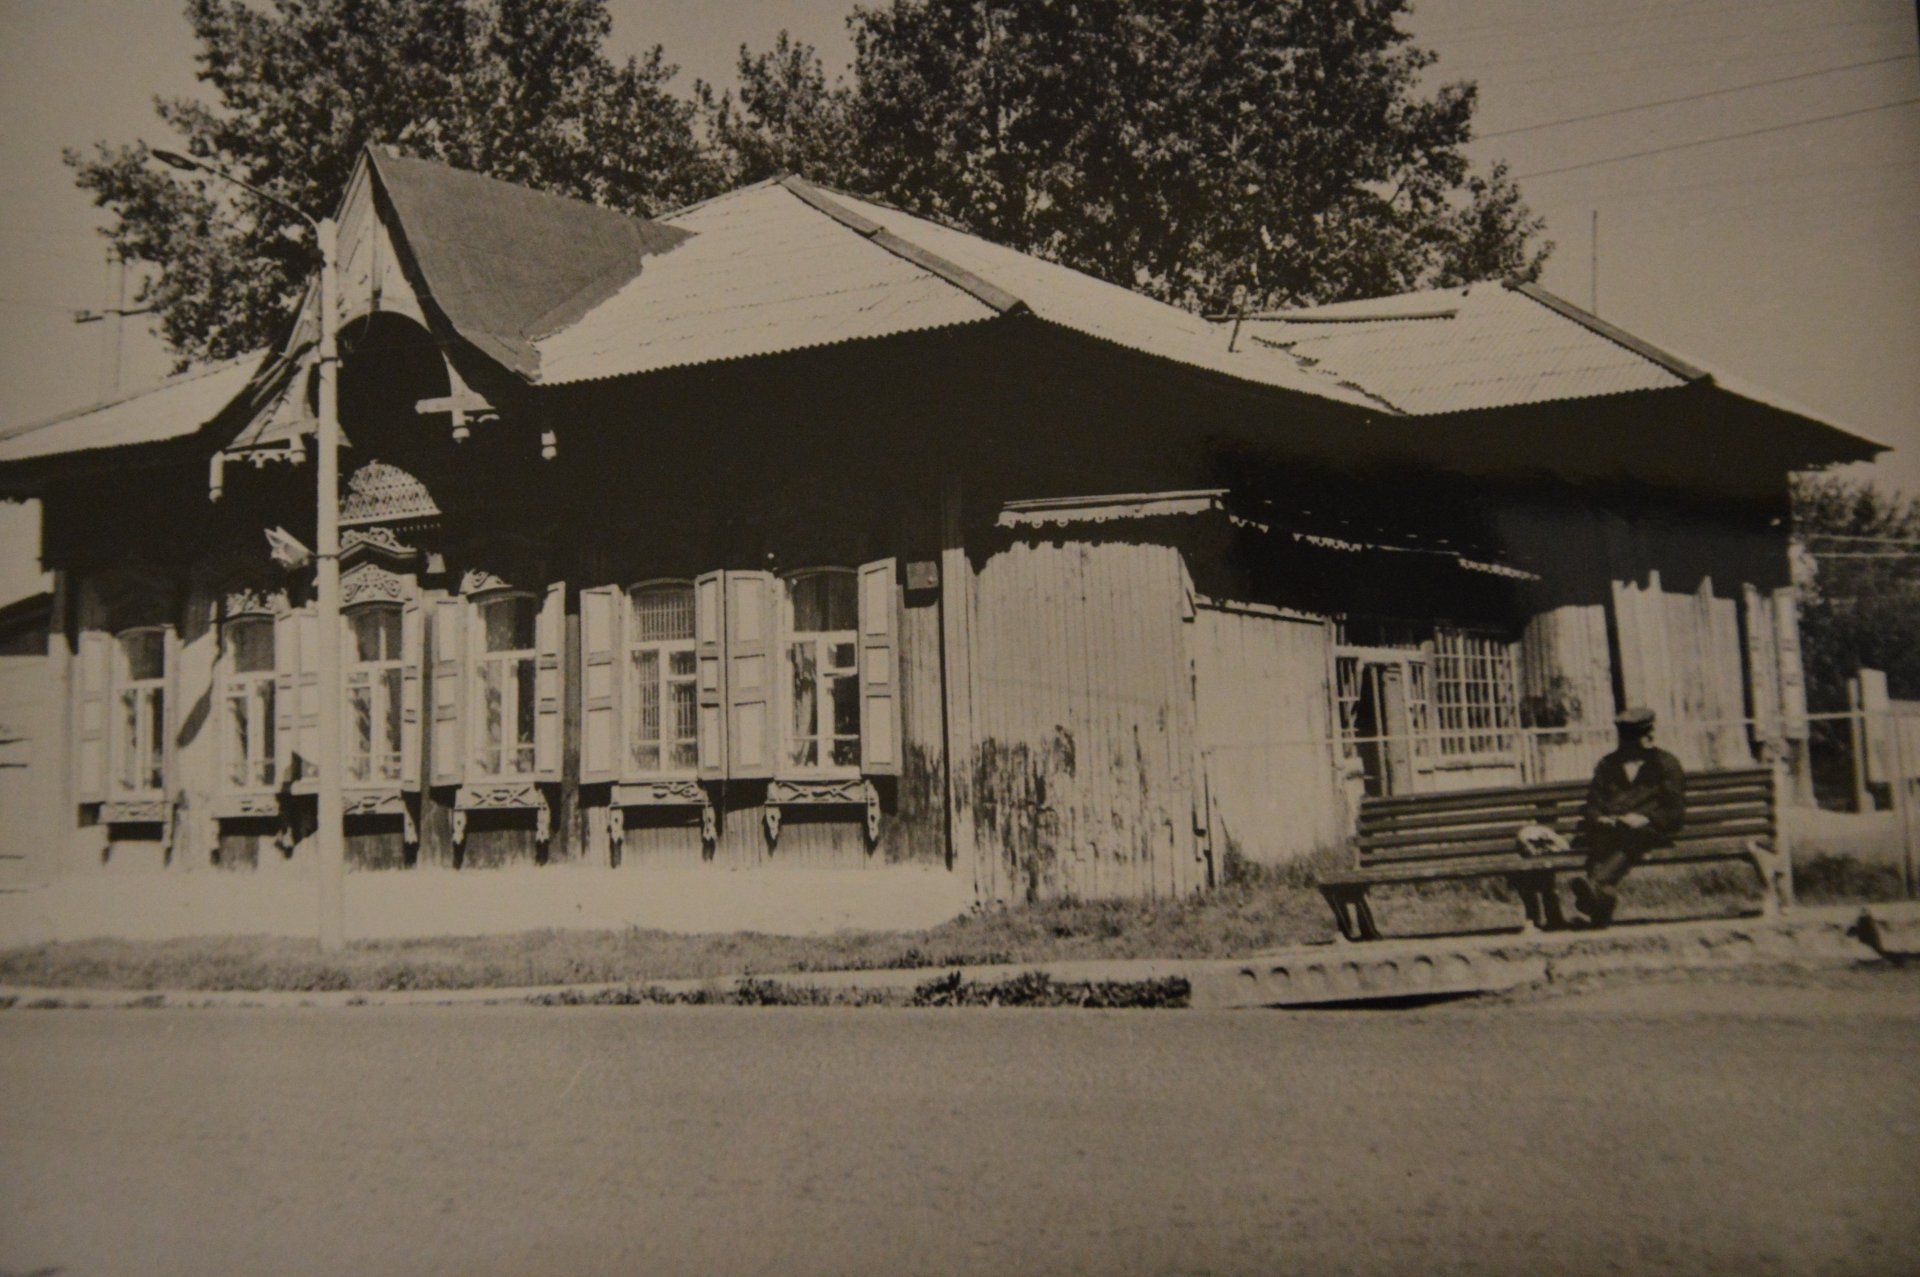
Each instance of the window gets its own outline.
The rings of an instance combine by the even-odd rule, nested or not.
[[[694,589],[691,584],[671,583],[636,587],[631,591],[628,636],[629,771],[640,774],[692,774],[697,767],[697,724]]]
[[[160,794],[165,788],[166,736],[166,633],[159,628],[148,628],[129,631],[118,639],[119,716],[114,742],[116,788],[124,795]]]
[[[402,612],[399,606],[383,605],[357,607],[346,615],[348,635],[345,677],[346,715],[346,781],[397,783],[401,777],[403,714],[402,679]]]
[[[1517,748],[1518,716],[1514,646],[1499,637],[1443,628],[1435,632],[1433,664],[1433,702],[1440,753],[1445,759],[1510,754]]]
[[[276,753],[275,622],[267,616],[246,616],[224,623],[221,634],[227,664],[223,687],[225,780],[235,790],[271,789],[277,780]]]
[[[858,671],[858,598],[855,572],[845,569],[818,569],[795,574],[786,580],[786,624],[784,630],[788,671],[786,738],[786,764],[801,770],[852,770],[860,765],[860,693]]]
[[[474,763],[482,776],[531,776],[536,770],[536,684],[538,599],[516,594],[477,600],[474,607],[479,619],[478,660],[474,709]]]

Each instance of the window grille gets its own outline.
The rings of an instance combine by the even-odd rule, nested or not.
[[[1497,636],[1443,628],[1435,633],[1433,665],[1433,702],[1440,756],[1450,759],[1510,756],[1518,750],[1518,705],[1515,646]]]
[[[271,617],[249,616],[225,622],[220,633],[228,665],[223,687],[225,779],[232,789],[248,791],[274,788],[277,780],[276,743],[275,623]]]
[[[641,774],[691,774],[698,764],[694,587],[683,582],[636,587],[630,594],[628,703],[632,706],[628,744],[631,770]]]

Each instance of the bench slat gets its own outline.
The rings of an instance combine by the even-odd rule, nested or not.
[[[1370,797],[1363,799],[1363,812],[1387,813],[1409,809],[1448,810],[1493,801],[1508,803],[1541,801],[1568,794],[1584,795],[1590,781],[1576,780],[1535,785],[1496,787],[1417,794]],[[1771,774],[1766,768],[1694,773],[1686,778],[1689,794],[1746,785],[1771,785]]]
[[[1398,815],[1385,819],[1362,813],[1359,829],[1362,838],[1377,833],[1413,832],[1424,829],[1438,829],[1477,824],[1499,824],[1553,823],[1562,820],[1577,819],[1584,807],[1583,797],[1576,801],[1534,805],[1509,804],[1481,809]],[[1695,812],[1713,812],[1742,807],[1770,807],[1770,795],[1763,791],[1728,790],[1690,797],[1686,807],[1690,816]]]
[[[1509,832],[1504,835],[1485,836],[1437,844],[1429,842],[1406,846],[1389,847],[1363,852],[1361,864],[1387,861],[1436,860],[1481,853],[1514,849],[1514,836]],[[1771,835],[1776,831],[1770,819],[1747,819],[1694,828],[1683,828],[1672,840],[1677,845],[1717,840],[1732,840]]]
[[[1391,863],[1321,875],[1319,882],[1322,887],[1399,884],[1505,876],[1519,873],[1576,872],[1584,868],[1585,860],[1580,854],[1527,857],[1510,854],[1488,854],[1454,859]],[[1717,841],[1657,850],[1641,862],[1641,868],[1744,859],[1745,839],[1728,842]]]
[[[1439,828],[1404,827],[1363,832],[1355,842],[1362,853],[1389,847],[1431,845],[1442,846],[1452,842],[1502,835],[1510,838],[1528,824],[1544,824],[1569,837],[1578,828],[1579,820],[1577,814],[1554,820],[1542,820],[1524,817],[1458,823]],[[1771,807],[1762,803],[1744,803],[1689,810],[1681,832],[1738,822],[1771,819]]]

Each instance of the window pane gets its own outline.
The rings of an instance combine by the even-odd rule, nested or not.
[[[788,583],[792,604],[793,628],[796,633],[828,632],[856,629],[857,605],[856,581],[853,573],[841,569],[808,573],[791,578]]]
[[[368,663],[400,659],[401,609],[387,606],[357,609],[349,615],[354,639],[354,655],[360,663]]]
[[[489,652],[530,651],[535,645],[536,600],[521,595],[489,601],[482,606],[485,650]]]
[[[482,731],[478,735],[477,761],[482,771],[498,774],[500,768],[504,708],[503,704],[502,670],[498,661],[481,662]]]
[[[836,738],[832,744],[831,761],[834,766],[857,766],[859,762],[859,739]]]
[[[141,630],[122,636],[120,640],[130,679],[135,681],[161,678],[164,673],[164,642],[162,634],[155,630]]]
[[[673,677],[692,678],[696,672],[696,657],[693,649],[685,648],[669,652],[669,674]]]
[[[696,716],[697,710],[694,684],[690,681],[670,683],[669,690],[672,713],[672,738],[682,741],[691,741],[696,733]]]
[[[250,618],[228,623],[225,630],[234,673],[272,672],[274,668],[274,622],[265,618]]]
[[[390,666],[381,673],[384,704],[384,724],[385,730],[382,746],[381,773],[385,779],[397,779],[399,774],[403,713],[402,693],[402,672],[398,666]]]
[[[131,791],[138,788],[139,762],[141,735],[139,720],[139,697],[137,692],[130,690],[121,694],[122,720],[118,752],[120,756],[117,779],[122,789]]]
[[[631,599],[633,628],[631,637],[634,642],[686,640],[694,637],[694,591],[690,585],[647,586],[632,592]]]
[[[535,661],[528,656],[515,660],[514,673],[516,681],[516,743],[525,748],[530,748],[534,742],[536,702],[535,687]]]
[[[254,682],[255,713],[261,747],[259,770],[259,779],[262,784],[270,786],[276,782],[276,752],[275,685],[272,679],[259,679]]]
[[[373,719],[372,690],[365,675],[355,677],[349,691],[348,762],[347,773],[350,779],[365,780],[369,777],[369,757],[372,745],[372,723]]]
[[[637,697],[636,736],[643,742],[657,742],[661,736],[661,692],[659,674],[659,652],[648,649],[635,654]]]
[[[851,642],[841,642],[830,645],[830,664],[833,671],[852,672],[856,667],[855,644]]]
[[[660,770],[661,749],[657,744],[643,745],[636,743],[632,749],[633,764],[636,769],[643,772],[651,772]]]
[[[835,737],[851,737],[857,740],[859,732],[859,692],[857,679],[850,677],[833,678],[831,685],[832,709],[832,730]]]
[[[241,689],[229,694],[228,701],[227,776],[230,783],[237,787],[245,787],[249,782],[249,733],[248,729],[249,703],[246,689]]]
[[[163,767],[165,755],[165,720],[164,691],[158,687],[148,689],[149,707],[150,752],[147,759],[146,788],[156,790],[164,787]]]
[[[814,736],[817,732],[817,676],[814,645],[809,642],[796,642],[789,645],[791,676],[791,735],[796,741]]]

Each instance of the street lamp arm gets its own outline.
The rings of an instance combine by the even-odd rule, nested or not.
[[[318,234],[320,229],[318,220],[294,204],[205,161],[175,151],[159,148],[149,148],[149,153],[164,164],[181,171],[198,171],[219,178],[300,219]]]

